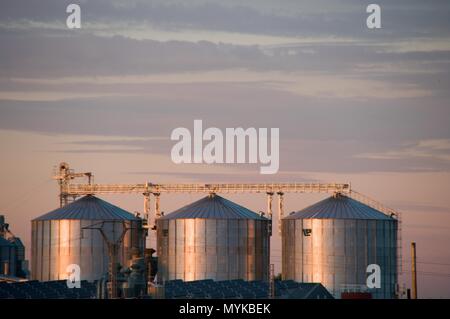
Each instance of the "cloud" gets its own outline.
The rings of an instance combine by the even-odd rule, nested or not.
[[[372,143],[367,141],[347,140],[325,140],[293,138],[283,135],[281,139],[280,157],[281,161],[281,168],[277,177],[287,181],[290,177],[298,175],[296,172],[301,166],[302,172],[319,172],[324,171],[347,172],[372,172],[376,171],[395,172],[428,172],[448,170],[450,165],[444,163],[436,164],[428,158],[413,159],[409,158],[399,158],[395,161],[373,161],[381,157],[358,157],[358,151],[364,150],[372,150],[378,148],[389,148],[383,143]],[[146,138],[142,137],[100,138],[93,136],[58,144],[56,149],[49,148],[43,151],[72,154],[99,154],[103,153],[120,154],[147,154],[164,156],[170,162],[170,150],[174,143],[167,137]],[[221,169],[233,169],[227,174],[234,178],[241,174],[252,175],[257,165],[218,165],[203,165],[208,171],[196,170],[202,165],[175,165],[169,172],[160,172],[160,175],[177,176],[192,177],[199,174],[218,175]],[[135,174],[154,174],[158,171],[152,172],[128,172]],[[436,148],[442,148],[444,145],[429,141]],[[333,161],[328,160],[333,157]]]
[[[118,154],[122,153],[131,154],[140,154],[144,153],[157,154],[164,154],[168,153],[167,143],[170,140],[168,136],[164,137],[155,136],[149,137],[133,137],[125,136],[119,137],[95,136],[87,136],[83,138],[80,136],[78,140],[70,140],[63,142],[57,143],[57,149],[50,148],[42,151],[46,152],[65,153],[69,154],[73,153],[84,154],[94,154],[105,153]]]
[[[450,139],[432,139],[430,140],[422,140],[417,143],[417,147],[419,148],[423,148],[432,150],[437,151],[441,150],[450,151]]]
[[[413,144],[401,147],[395,150],[390,150],[382,152],[366,153],[359,154],[354,157],[358,158],[380,160],[396,160],[420,158],[429,159],[443,162],[450,165],[450,139],[430,139],[428,140],[421,140]]]
[[[181,1],[132,1],[124,5],[117,1],[82,1],[83,28],[77,31],[65,29],[65,3],[38,0],[21,9],[22,1],[9,2],[0,13],[0,88],[0,128],[45,132],[51,134],[70,133],[141,136],[167,136],[174,127],[191,125],[194,118],[201,118],[214,127],[281,127],[284,138],[292,140],[291,149],[285,151],[284,170],[290,170],[298,165],[297,158],[307,170],[367,171],[384,170],[436,170],[448,168],[443,151],[443,161],[423,154],[431,151],[429,146],[410,151],[404,141],[450,138],[448,97],[450,58],[448,19],[443,20],[448,3],[439,2],[435,8],[417,1],[391,3],[383,1],[383,31],[370,33],[364,27],[365,7],[359,1],[333,2],[322,0],[313,4],[302,1],[288,1],[282,7],[275,1],[214,2],[201,0],[187,4]],[[78,144],[67,147],[70,152],[165,152],[170,146],[161,141],[139,142],[104,141],[105,147],[95,149],[93,140],[89,145]],[[382,157],[397,158],[390,161],[373,160]],[[402,13],[407,4],[410,11]]]
[[[50,37],[33,32],[14,36],[0,33],[3,48],[0,52],[0,78],[1,88],[0,99],[11,100],[37,100],[46,101],[77,98],[87,98],[107,96],[116,96],[119,92],[124,96],[141,95],[145,92],[144,85],[150,83],[170,83],[231,82],[237,83],[253,81],[265,86],[271,83],[273,88],[305,96],[318,96],[367,98],[400,98],[436,95],[448,97],[450,93],[447,89],[450,82],[450,77],[446,71],[450,68],[450,51],[420,52],[388,52],[386,44],[370,46],[355,42],[341,43],[328,39],[329,43],[323,43],[318,39],[306,39],[301,43],[278,46],[235,45],[209,42],[135,40],[119,36],[107,38],[83,34]],[[121,85],[122,89],[112,88],[112,84]]]
[[[133,96],[132,94],[120,93],[103,93],[99,92],[93,93],[88,93],[68,91],[58,91],[60,92],[52,91],[31,91],[0,91],[0,100],[9,101],[44,101],[51,102],[67,100],[79,99],[94,98],[107,97],[122,96],[120,97],[129,96]]]
[[[428,214],[432,213],[439,214],[443,213],[446,214],[450,213],[450,207],[436,205],[434,204],[429,204],[421,202],[407,201],[401,202],[403,201],[391,201],[390,204],[391,205],[402,211],[415,212],[425,212]]]
[[[251,46],[218,45],[213,43],[204,41],[196,43],[171,41],[167,42],[161,42],[149,40],[143,41],[133,40],[121,37],[104,38],[87,35],[81,35],[70,37],[43,37],[30,34],[23,37],[12,37],[4,35],[0,35],[4,49],[0,51],[0,76],[7,77],[65,77],[90,76],[125,75],[137,75],[224,69],[225,68],[251,68],[258,65],[262,66],[268,59],[257,47]]]
[[[259,83],[201,83],[190,84],[164,84],[144,85],[138,88],[141,92],[145,90],[147,95],[130,97],[110,97],[77,99],[49,102],[0,101],[0,128],[33,131],[57,133],[140,136],[169,136],[173,127],[191,127],[195,118],[203,119],[207,126],[226,127],[281,127],[281,135],[294,138],[325,140],[334,139],[366,141],[376,143],[383,141],[388,149],[412,140],[433,139],[450,136],[448,121],[450,111],[445,100],[427,98],[397,99],[373,99],[363,100],[343,98],[334,98],[306,97],[279,90],[272,89]],[[119,93],[128,92],[129,88],[118,86],[108,88]],[[361,150],[357,153],[381,151],[387,148]]]
[[[2,82],[6,85],[0,93],[0,100],[31,101],[57,101],[79,99],[117,97],[148,97],[165,96],[160,93],[170,89],[177,90],[181,96],[186,91],[185,98],[189,98],[188,90],[199,90],[203,87],[227,88],[235,91],[258,88],[270,92],[278,91],[303,97],[330,99],[389,99],[423,97],[433,95],[433,91],[413,83],[392,83],[375,79],[361,79],[360,77],[329,74],[319,74],[312,72],[291,72],[287,74],[279,71],[254,71],[242,69],[227,69],[214,71],[173,73],[153,75],[123,76],[44,78],[13,78]]]
[[[381,0],[377,2],[383,9],[383,29],[374,34],[367,31],[364,24],[367,15],[365,11],[366,5],[357,0],[346,1],[324,0],[311,2],[301,1],[283,1],[283,6],[277,1],[219,1],[170,1],[164,0],[150,1],[134,1],[125,5],[109,0],[97,0],[95,1],[80,1],[84,22],[89,23],[105,23],[111,26],[116,22],[132,24],[149,25],[156,29],[176,31],[185,30],[205,30],[229,33],[241,33],[280,36],[330,35],[362,38],[369,37],[379,40],[380,36],[396,39],[420,35],[449,34],[448,10],[450,5],[445,1],[434,1],[431,6],[419,0],[411,1],[395,1]],[[2,3],[0,18],[5,21],[24,19],[41,21],[65,21],[65,7],[70,2],[55,0],[36,0],[31,2],[24,0],[15,0]]]

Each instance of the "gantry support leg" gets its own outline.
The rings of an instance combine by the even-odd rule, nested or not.
[[[153,193],[153,194],[155,198],[155,216],[153,224],[156,228],[156,221],[161,217],[160,204],[160,193]]]
[[[283,197],[284,193],[283,192],[279,192],[277,193],[278,197],[278,230],[280,237],[282,233],[282,219],[284,215],[284,209],[283,205],[284,205],[283,201]]]
[[[273,194],[275,193],[271,192],[267,192],[267,214],[269,219],[272,219],[272,208]]]
[[[267,214],[269,221],[269,236],[273,235],[272,234],[272,217],[273,213],[272,210],[273,192],[268,192],[266,193],[267,197]]]
[[[146,220],[147,224],[149,224],[150,214],[150,193],[144,193],[144,219]]]
[[[157,232],[156,234],[157,226],[157,219],[161,218],[160,205],[160,193],[151,193],[153,194],[155,199],[153,215],[151,219],[151,223],[149,220],[150,232],[148,236],[150,239],[150,244],[149,246],[155,248],[153,249],[157,250]]]
[[[273,215],[272,206],[274,192],[268,192],[266,193],[267,197],[267,216],[269,220],[268,227],[268,250],[269,252],[267,258],[267,262],[270,268],[267,271],[267,277],[269,285],[269,291],[270,289],[269,295],[272,295],[272,288],[271,283],[273,279],[272,276],[272,268],[273,264],[271,264],[271,259],[270,248],[271,244],[272,228],[272,219]]]
[[[152,245],[151,238],[151,234],[149,230],[151,226],[150,221],[150,193],[151,192],[147,191],[143,193],[144,199],[144,208],[143,206],[144,212],[144,220],[143,225],[145,230],[143,235],[145,235],[143,239],[145,243],[145,248],[150,248]],[[143,253],[145,256],[145,251]]]

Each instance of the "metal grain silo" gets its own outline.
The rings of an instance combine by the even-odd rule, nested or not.
[[[102,227],[105,234],[109,239],[114,240],[121,236],[123,228],[127,228],[118,256],[118,261],[121,265],[125,266],[130,258],[131,250],[135,247],[143,251],[144,243],[141,220],[128,212],[94,196],[88,195],[60,208],[32,220],[32,279],[44,281],[67,279],[67,265],[76,264],[81,267],[81,280],[98,280],[107,274],[109,257],[106,243],[98,229],[82,229],[88,227]]]
[[[5,275],[9,276],[26,278],[28,269],[27,268],[27,263],[25,260],[25,248],[20,238],[15,236],[9,229],[9,224],[5,222],[5,218],[4,215],[0,215],[0,275]]]
[[[212,194],[161,218],[157,222],[158,268],[158,278],[159,282],[175,279],[181,279],[187,281],[206,279],[223,280],[239,279],[248,280],[267,280],[269,265],[269,220],[239,205],[217,195]]]
[[[348,290],[353,291],[363,288],[371,293],[373,298],[394,298],[397,281],[397,234],[398,224],[397,220],[360,202],[343,195],[336,195],[319,202],[298,212],[293,213],[282,220],[282,274],[284,279],[290,279],[302,282],[320,282],[337,298],[341,298],[341,292]],[[367,289],[366,281],[369,274],[366,272],[368,264],[376,264],[380,266],[381,274],[381,288]]]

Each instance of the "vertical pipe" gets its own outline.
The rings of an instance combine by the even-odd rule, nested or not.
[[[108,243],[109,248],[110,266],[111,280],[110,278],[111,284],[110,282],[111,288],[111,292],[110,296],[112,300],[117,298],[117,263],[116,259],[118,247],[115,243]]]
[[[10,275],[10,266],[9,261],[5,261],[4,264],[3,275],[8,276]]]
[[[417,299],[417,279],[416,260],[416,244],[415,242],[411,242],[411,262],[412,282],[412,299]]]
[[[270,264],[270,273],[269,290],[269,298],[274,299],[275,297],[275,281],[274,268],[274,264]]]
[[[59,197],[60,208],[62,208],[64,205],[63,191],[63,187],[61,179],[59,182],[59,186],[60,190]]]

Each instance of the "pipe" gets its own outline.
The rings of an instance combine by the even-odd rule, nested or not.
[[[411,242],[411,262],[412,282],[412,299],[417,299],[417,277],[416,258],[416,244],[415,242]]]

